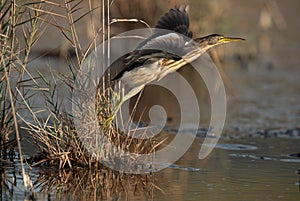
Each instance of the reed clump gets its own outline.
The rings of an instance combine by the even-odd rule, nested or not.
[[[74,93],[79,77],[83,72],[83,66],[89,54],[97,47],[97,43],[104,41],[110,37],[110,33],[109,13],[110,4],[106,1],[104,5],[93,5],[90,3],[86,4],[82,1],[72,0],[60,4],[44,1],[38,9],[34,8],[45,18],[37,18],[44,23],[59,30],[62,35],[68,43],[69,53],[65,54],[69,70],[69,74],[60,74],[52,72],[50,78],[41,72],[35,73],[28,71],[29,80],[23,81],[24,86],[23,90],[17,89],[16,93],[23,108],[31,118],[27,118],[18,113],[17,114],[23,125],[23,129],[31,136],[30,140],[38,149],[38,154],[34,156],[27,158],[27,162],[32,166],[37,166],[45,164],[57,167],[60,169],[77,167],[75,166],[94,168],[105,169],[91,149],[95,144],[94,136],[89,135],[96,129],[102,130],[104,135],[113,143],[118,147],[127,151],[135,153],[152,153],[158,145],[160,141],[150,140],[136,139],[119,130],[114,125],[114,121],[104,125],[102,121],[111,115],[111,93],[112,89],[106,75],[98,79],[96,85],[105,87],[98,90],[95,103],[93,103],[98,113],[98,126],[89,128],[84,136],[78,134],[74,119],[74,111],[70,111],[70,106],[77,103],[72,102],[69,97],[64,100],[60,96],[62,87],[66,88],[68,94]],[[79,34],[78,23],[87,18],[91,24],[91,31],[89,41],[80,39]],[[35,97],[44,100],[44,108],[34,108],[30,101]],[[92,16],[100,10],[102,15],[103,21],[101,26],[94,20],[95,16]],[[87,110],[85,104],[75,105],[81,109],[75,111]],[[25,89],[29,91],[31,96],[30,99],[24,93]],[[39,117],[41,113],[48,114],[43,118]],[[92,116],[96,112],[92,110],[88,116]],[[83,14],[78,14],[79,10],[84,10]],[[107,51],[109,51],[109,43],[107,47]],[[97,68],[103,68],[103,66],[97,66]],[[36,93],[31,93],[33,89]],[[104,146],[100,149],[106,149]],[[106,53],[103,57],[107,57]]]

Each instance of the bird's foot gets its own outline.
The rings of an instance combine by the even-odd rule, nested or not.
[[[102,126],[105,128],[107,128],[113,125],[114,116],[109,116],[108,118],[107,116],[101,125]]]

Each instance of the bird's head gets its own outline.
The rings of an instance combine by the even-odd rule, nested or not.
[[[194,39],[195,43],[196,41],[200,47],[206,49],[206,50],[214,46],[221,44],[232,42],[236,42],[241,41],[246,39],[241,38],[231,37],[226,37],[222,35],[217,34],[213,34],[203,37]]]

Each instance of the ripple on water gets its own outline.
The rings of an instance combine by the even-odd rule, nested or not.
[[[300,163],[300,159],[280,159],[280,161],[284,162],[295,163]]]
[[[216,148],[218,148],[226,150],[256,150],[257,148],[258,147],[249,145],[237,144],[218,144],[217,143]]]
[[[267,157],[261,156],[260,157],[258,156],[253,155],[249,154],[239,154],[233,153],[235,154],[229,154],[229,156],[233,157],[244,158],[248,158],[257,160],[274,161],[278,161],[292,163],[300,163],[300,159],[284,158]]]

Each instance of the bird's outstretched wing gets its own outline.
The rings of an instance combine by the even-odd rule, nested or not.
[[[189,6],[186,6],[182,5],[180,6],[176,6],[163,15],[158,21],[155,27],[156,28],[153,34],[148,38],[144,41],[139,44],[137,48],[138,49],[139,49],[144,46],[147,42],[153,39],[162,35],[167,34],[171,32],[175,32],[183,35],[187,37],[187,38],[191,38],[193,37],[193,33],[189,30]]]
[[[147,61],[151,59],[162,59],[160,58],[168,59],[179,60],[183,54],[185,43],[187,42],[187,38],[192,38],[192,33],[189,29],[189,24],[188,7],[181,6],[170,9],[157,23],[156,28],[160,30],[158,30],[152,35],[144,41],[140,43],[135,51],[131,52],[124,56],[123,63],[123,70],[116,75],[112,80],[117,80],[121,78],[126,71],[129,71],[144,64]],[[187,36],[186,38],[183,36]]]
[[[189,6],[185,6],[181,5],[182,6],[175,6],[177,7],[171,9],[163,16],[159,19],[157,23],[156,28],[161,29],[165,29],[173,31],[184,35],[190,38],[192,38],[193,34],[189,29]]]

